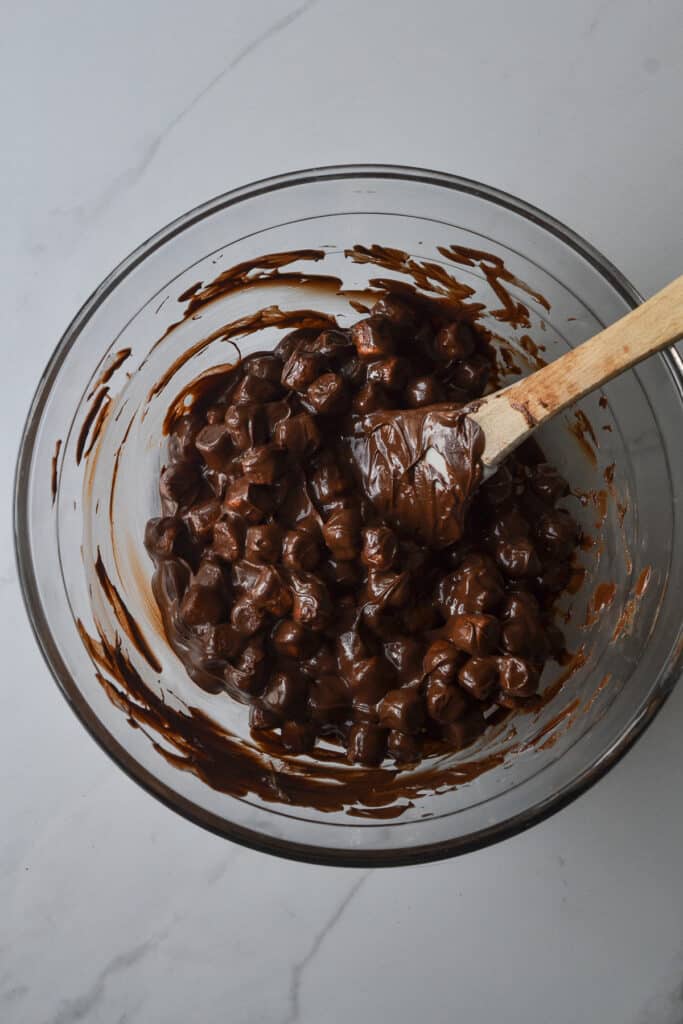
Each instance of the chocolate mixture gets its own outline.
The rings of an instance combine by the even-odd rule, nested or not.
[[[578,529],[568,512],[555,506],[569,488],[532,442],[517,451],[490,481],[480,486],[482,434],[457,408],[483,394],[493,363],[488,341],[471,321],[440,303],[388,294],[352,329],[298,329],[284,337],[272,353],[253,354],[226,370],[204,377],[190,412],[171,418],[167,465],[159,479],[163,516],[149,521],[144,542],[156,566],[152,585],[169,641],[197,685],[249,704],[252,731],[277,730],[286,750],[310,753],[319,737],[343,745],[351,762],[378,766],[387,755],[400,764],[417,762],[424,754],[473,743],[495,707],[516,708],[533,702],[545,660],[562,654],[563,637],[551,618],[553,601],[569,582],[569,562],[578,542]]]

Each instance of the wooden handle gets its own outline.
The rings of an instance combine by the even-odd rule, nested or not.
[[[634,310],[584,343],[535,373],[476,403],[470,417],[480,425],[485,435],[484,467],[494,468],[536,428],[574,402],[640,361],[683,337],[683,275]]]

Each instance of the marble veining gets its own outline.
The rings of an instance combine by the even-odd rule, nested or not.
[[[303,958],[292,965],[289,992],[289,1011],[287,1017],[283,1019],[282,1024],[297,1024],[300,1020],[301,1009],[300,1002],[302,985],[305,973],[320,950],[324,942],[372,872],[368,871],[359,876],[349,889],[348,893],[339,903],[329,918],[313,937],[310,948]]]
[[[158,944],[171,929],[171,923],[165,930],[151,937],[146,941],[114,956],[103,968],[90,986],[81,994],[73,998],[65,1000],[55,1016],[50,1019],[50,1024],[74,1024],[79,1021],[89,1019],[104,994],[108,980],[115,975],[124,974],[140,962],[156,948]]]
[[[320,0],[306,0],[303,4],[275,20],[246,44],[197,92],[189,100],[143,147],[132,164],[117,174],[87,206],[79,205],[71,210],[62,208],[51,211],[63,215],[75,214],[81,223],[91,222],[97,218],[124,192],[133,188],[146,172],[169,135],[189,116],[208,94],[245,60],[315,6]]]

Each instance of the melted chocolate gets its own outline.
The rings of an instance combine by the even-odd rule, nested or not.
[[[404,290],[381,297],[367,318],[344,331],[328,318],[297,311],[300,327],[282,339],[274,352],[256,353],[204,376],[175,401],[167,417],[169,463],[159,478],[163,517],[149,521],[145,542],[156,567],[152,587],[169,641],[198,686],[251,705],[250,723],[263,748],[324,757],[319,740],[340,747],[349,761],[375,768],[388,756],[399,764],[418,762],[422,756],[471,744],[482,734],[494,709],[532,707],[544,661],[563,652],[562,637],[548,619],[553,600],[570,577],[569,562],[579,538],[570,514],[553,506],[569,489],[531,442],[480,490],[482,433],[461,409],[485,389],[492,357],[488,342],[468,317],[454,319],[450,304],[414,297]],[[445,401],[429,405],[435,393]]]
[[[174,747],[174,751],[155,742],[156,751],[177,768],[194,773],[214,789],[239,797],[256,795],[266,802],[311,807],[323,812],[345,811],[351,815],[387,818],[398,817],[420,797],[439,786],[450,788],[469,782],[502,762],[507,752],[504,748],[477,759],[446,768],[440,765],[410,778],[400,775],[396,769],[356,767],[352,772],[335,751],[316,748],[316,764],[291,755],[275,734],[260,734],[258,745],[249,744],[224,729],[197,708],[177,709],[147,686],[117,640],[112,643],[103,633],[93,638],[79,620],[77,625],[86,650],[101,670],[95,674],[110,700],[128,717],[131,724],[149,729]]]
[[[480,456],[483,450],[483,435],[475,423],[453,406],[443,405],[414,410],[384,411],[372,414],[356,422],[352,450],[363,488],[381,517],[403,534],[414,538],[432,548],[447,547],[462,539],[466,513],[482,474]]]
[[[320,261],[322,250],[272,254],[232,268],[207,285],[197,281],[179,297],[186,305],[182,320],[200,317],[202,306],[239,290],[286,283],[346,297],[359,313],[369,313],[377,331],[339,332],[332,317],[312,309],[282,310],[272,305],[222,327],[178,358],[148,395],[154,399],[184,363],[219,337],[234,346],[239,362],[203,375],[172,403],[166,417],[170,466],[185,465],[161,483],[164,516],[149,525],[147,544],[155,562],[154,591],[167,637],[200,687],[249,703],[252,741],[236,738],[196,708],[174,708],[145,684],[118,639],[80,631],[105,692],[130,720],[167,740],[156,748],[163,757],[221,791],[374,818],[398,816],[424,793],[453,788],[500,764],[516,747],[509,744],[472,761],[434,762],[406,775],[399,767],[468,745],[516,711],[536,710],[552,699],[585,655],[567,656],[550,619],[553,601],[571,572],[535,533],[535,518],[562,497],[537,447],[530,444],[471,499],[476,471],[476,439],[463,423],[459,478],[465,514],[435,512],[430,528],[410,512],[383,515],[365,493],[353,452],[361,419],[395,410],[417,410],[413,442],[424,455],[424,426],[438,435],[435,451],[453,444],[446,425],[425,406],[467,402],[517,366],[505,342],[475,324],[484,307],[469,300],[474,292],[442,265],[379,246],[355,246],[345,256],[411,277],[413,284],[376,277],[363,292],[344,291],[336,277],[284,269],[298,260]],[[528,323],[528,311],[508,285],[547,308],[546,301],[487,254],[454,246],[441,252],[446,260],[480,268],[502,303],[495,317],[516,326]],[[235,339],[269,326],[296,328],[276,350],[281,369],[302,343],[315,349],[285,388],[268,352],[242,360]],[[98,555],[96,581],[132,645],[152,664],[156,661]],[[79,439],[77,458],[87,457],[106,418],[106,377],[100,378]],[[541,696],[528,696],[548,654],[567,664],[566,672]],[[484,670],[493,680],[483,701],[464,684]],[[442,546],[441,522],[451,529],[462,520],[461,539]],[[530,359],[539,358],[530,338],[523,346]],[[398,767],[373,767],[387,755]],[[279,449],[286,449],[285,469],[278,468]],[[476,659],[493,661],[487,670],[477,669]],[[475,473],[464,470],[468,451]]]

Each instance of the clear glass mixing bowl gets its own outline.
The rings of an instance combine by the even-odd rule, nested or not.
[[[488,315],[483,322],[508,338],[522,367],[529,334],[549,360],[581,342],[640,302],[637,292],[609,262],[567,228],[528,204],[475,182],[429,171],[395,167],[352,166],[316,169],[265,180],[219,197],[183,216],[135,250],[96,290],[69,327],[44,371],[28,417],[17,467],[15,527],[18,564],[29,616],[48,665],[74,711],[97,741],[133,778],[176,811],[222,835],[262,850],[298,859],[343,865],[390,865],[431,860],[471,850],[514,834],[557,810],[592,784],[620,758],[655,715],[678,678],[682,648],[679,580],[683,566],[682,364],[673,350],[650,360],[580,404],[594,431],[597,447],[571,412],[542,431],[541,445],[579,493],[569,505],[595,543],[581,554],[586,580],[575,595],[563,598],[568,647],[577,654],[569,669],[548,668],[543,683],[555,695],[535,714],[520,715],[470,750],[449,756],[452,766],[498,752],[492,767],[458,786],[426,787],[398,817],[384,820],[314,810],[219,792],[163,755],[164,736],[130,724],[129,716],[84,647],[81,630],[116,631],[148,688],[176,706],[199,708],[248,741],[246,709],[223,697],[200,692],[164,640],[149,586],[151,568],[141,543],[146,519],[157,512],[157,478],[164,451],[162,420],[172,398],[199,372],[233,357],[220,337],[183,366],[149,403],[149,390],[176,358],[197,340],[265,302],[256,289],[225,297],[164,335],[184,312],[177,298],[198,281],[210,281],[224,268],[265,253],[322,247],[325,273],[339,275],[347,288],[363,289],[378,267],[352,263],[343,254],[349,246],[379,243],[446,266],[439,248],[458,243],[502,257],[510,271],[548,299],[551,311],[530,300],[531,327],[509,330]],[[154,671],[120,630],[111,604],[100,600],[92,569],[98,547],[120,597],[135,617],[163,672]],[[93,432],[98,379],[107,390],[95,452],[77,463],[79,436],[89,412]],[[498,303],[481,268],[447,265],[491,310]],[[328,289],[318,305],[347,322],[357,316],[345,298]],[[297,286],[270,285],[266,302],[297,309]],[[282,332],[270,328],[239,343],[243,353],[273,346]],[[103,384],[117,352],[130,348],[130,354]],[[114,494],[111,485],[117,449],[125,435]],[[564,686],[552,686],[564,671]]]

